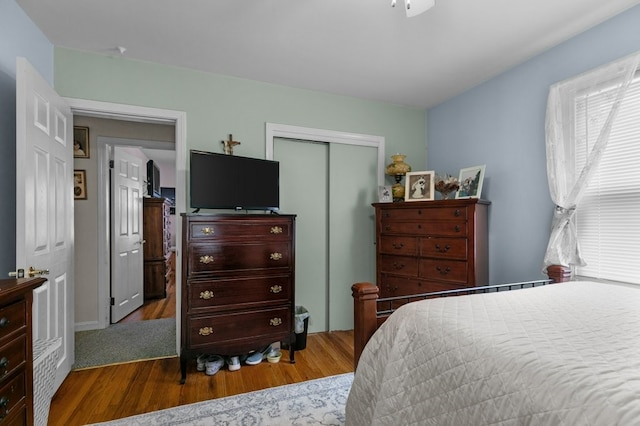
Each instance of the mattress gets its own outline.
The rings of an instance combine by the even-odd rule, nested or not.
[[[346,406],[346,425],[640,425],[640,288],[583,281],[504,292],[434,299],[411,303],[400,308],[376,331],[362,353]]]

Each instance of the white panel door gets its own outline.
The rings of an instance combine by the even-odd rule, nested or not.
[[[74,335],[73,218],[74,214],[73,183],[73,119],[70,108],[24,58],[18,58],[16,82],[16,224],[16,255],[17,267],[25,269],[48,270],[48,281],[34,291],[33,318],[33,339],[62,338],[62,350],[56,366],[55,388],[57,389],[71,369],[74,359]]]
[[[111,322],[116,323],[142,305],[144,301],[143,294],[143,247],[144,242],[142,232],[142,160],[119,147],[114,148],[114,166],[111,172],[112,225],[111,274],[111,295],[112,299],[111,314]]]

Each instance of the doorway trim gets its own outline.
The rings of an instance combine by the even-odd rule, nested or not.
[[[186,132],[186,112],[182,111],[162,109],[73,98],[64,98],[71,108],[72,114],[101,118],[147,123],[173,124],[175,128],[176,174],[176,205],[177,211],[186,211],[186,175],[187,155]],[[103,189],[108,185],[108,164],[98,163],[99,190],[103,195],[98,200],[98,286],[98,328],[106,328],[109,324],[109,284],[110,270],[109,201],[108,190]],[[181,274],[181,226],[176,226],[176,324],[178,331],[180,326]],[[176,352],[179,347],[179,332],[176,339]]]
[[[333,143],[374,147],[377,149],[377,164],[378,186],[384,185],[385,153],[385,138],[380,136],[336,131],[271,123],[266,123],[265,143],[266,149],[266,159],[273,160],[274,154],[274,138],[283,138],[295,140]]]

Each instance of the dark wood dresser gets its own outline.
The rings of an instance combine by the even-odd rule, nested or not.
[[[145,197],[143,200],[143,237],[145,241],[144,248],[144,299],[161,298],[166,298],[166,275],[171,252],[170,241],[170,226],[169,222],[170,202],[164,198],[149,198]]]
[[[0,280],[0,425],[34,425],[33,373],[32,318],[32,303],[33,299],[32,290],[44,283],[47,279],[39,278],[32,279],[7,279]]]
[[[488,269],[488,240],[487,231],[489,202],[476,199],[462,199],[460,200],[448,200],[392,203],[374,203],[376,214],[376,244],[377,284],[381,298],[455,289],[489,284]]]
[[[240,355],[278,341],[290,344],[290,361],[294,363],[294,350],[291,345],[295,340],[294,324],[295,262],[295,215],[220,214],[216,215],[182,214],[183,232],[181,330],[181,384],[186,380],[187,361],[199,354]]]

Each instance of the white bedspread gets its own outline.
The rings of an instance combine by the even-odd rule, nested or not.
[[[640,289],[583,281],[505,292],[435,299],[405,305],[393,314],[373,336],[361,356],[346,406],[346,424],[352,425],[640,425]]]

